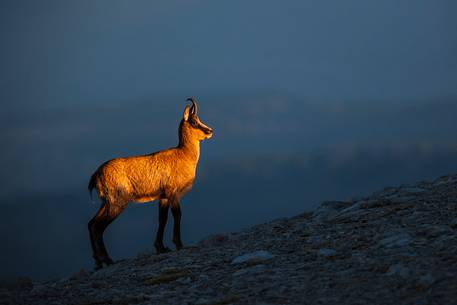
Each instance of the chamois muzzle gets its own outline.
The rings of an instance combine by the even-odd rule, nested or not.
[[[208,127],[208,128],[203,129],[204,133],[209,135],[210,134],[214,133],[213,132],[213,129]]]

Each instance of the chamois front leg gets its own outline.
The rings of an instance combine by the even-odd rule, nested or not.
[[[180,250],[183,246],[183,244],[181,240],[181,232],[180,228],[181,216],[181,209],[179,200],[174,200],[176,201],[172,202],[171,207],[172,214],[174,218],[173,238],[173,242],[175,245],[177,250]]]
[[[167,222],[169,206],[169,203],[167,199],[161,199],[159,203],[159,225],[154,245],[158,254],[168,252],[170,251],[170,249],[164,246],[163,240],[165,227]]]

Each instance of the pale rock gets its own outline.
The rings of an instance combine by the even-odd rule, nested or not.
[[[429,273],[427,273],[419,278],[419,283],[427,287],[430,286],[435,283],[436,279]]]
[[[272,259],[274,257],[270,252],[263,250],[245,254],[237,257],[233,259],[231,263],[234,264],[239,264],[248,262],[252,262],[265,261]]]
[[[346,207],[351,204],[349,202],[337,201],[327,201],[323,203],[322,203],[320,207],[314,212],[313,213],[313,217],[315,220],[324,222],[328,221],[332,219],[338,214],[340,210],[346,208]]]
[[[390,266],[390,267],[387,272],[386,275],[391,276],[398,276],[404,279],[405,279],[409,278],[412,274],[412,270],[406,267],[402,264],[397,264]]]
[[[317,253],[320,255],[321,255],[325,257],[330,257],[336,255],[337,251],[333,249],[329,248],[321,248],[323,249],[319,249]]]
[[[401,247],[406,246],[410,244],[412,240],[410,235],[408,233],[404,232],[400,232],[400,233],[392,235],[383,239],[379,242],[379,246],[387,248]]]

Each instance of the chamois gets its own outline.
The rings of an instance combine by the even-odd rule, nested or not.
[[[89,232],[96,268],[102,268],[104,264],[109,265],[113,263],[104,245],[103,234],[108,225],[125,209],[129,202],[142,203],[159,199],[159,225],[154,245],[158,253],[171,251],[163,244],[163,237],[170,207],[174,219],[173,242],[178,250],[184,247],[181,240],[180,227],[181,215],[180,200],[191,188],[195,178],[197,165],[200,153],[200,141],[211,138],[213,130],[201,122],[197,114],[197,102],[191,97],[186,100],[192,102],[192,106],[186,105],[179,127],[179,142],[178,146],[146,155],[112,159],[102,164],[91,177],[88,187],[90,194],[95,187],[102,202],[101,206],[96,214],[88,223]]]

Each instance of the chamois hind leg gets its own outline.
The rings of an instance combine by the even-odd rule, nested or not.
[[[167,199],[160,199],[159,206],[159,225],[154,245],[158,254],[168,252],[170,251],[170,249],[164,246],[163,240],[165,227],[167,222],[168,217],[169,203]]]
[[[90,236],[93,253],[93,257],[95,260],[96,265],[96,269],[102,268],[104,263],[107,265],[113,264],[113,260],[109,256],[104,243],[103,237],[103,233],[110,223],[114,221],[117,217],[125,208],[127,204],[111,204],[106,201],[102,203],[100,208],[94,217],[89,221],[88,225]]]
[[[171,204],[171,209],[174,220],[173,235],[173,241],[175,245],[177,250],[180,250],[183,246],[183,244],[181,240],[181,232],[180,228],[181,218],[181,209],[179,200],[174,200]]]

